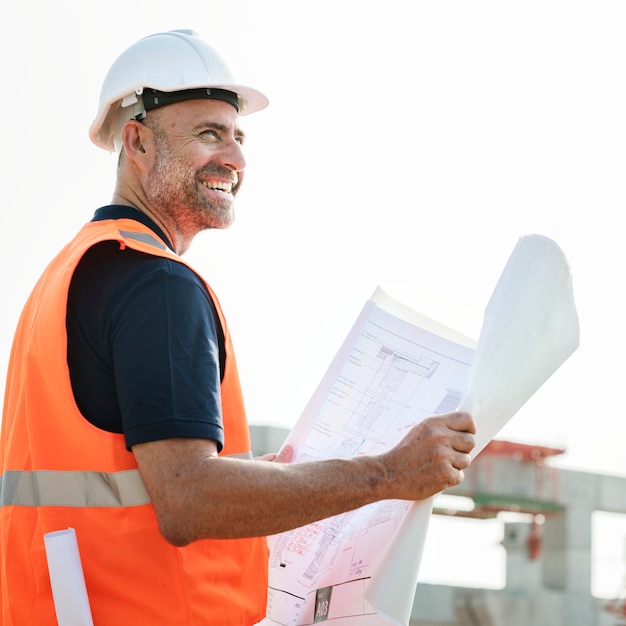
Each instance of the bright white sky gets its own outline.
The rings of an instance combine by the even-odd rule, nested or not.
[[[555,239],[570,260],[581,327],[581,347],[510,422],[500,437],[566,448],[557,464],[570,469],[626,475],[626,421],[619,397],[624,386],[626,345],[622,218],[626,197],[626,4],[619,0],[501,2],[325,0],[307,3],[284,0],[194,0],[87,3],[76,0],[28,0],[0,6],[3,94],[0,103],[4,159],[3,173],[2,322],[0,337],[0,371],[5,372],[12,333],[23,302],[45,264],[95,210],[110,200],[116,159],[90,144],[86,130],[94,117],[102,78],[114,58],[137,38],[163,30],[192,27],[228,60],[238,80],[263,90],[271,100],[270,108],[242,121],[248,136],[248,174],[238,201],[238,221],[229,231],[202,233],[186,256],[216,288],[229,319],[236,344],[251,422],[289,426],[294,423],[364,303],[378,284],[425,314],[477,339],[483,310],[511,251],[522,234],[539,233]]]

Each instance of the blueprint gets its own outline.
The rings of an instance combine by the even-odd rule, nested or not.
[[[379,453],[395,445],[412,426],[430,415],[452,411],[459,405],[473,353],[470,340],[455,341],[428,330],[387,311],[374,298],[367,303],[310,403],[287,441],[295,450],[294,463],[329,458],[345,458]],[[335,624],[348,623],[367,615],[367,625],[390,623],[377,615],[365,598],[365,591],[383,549],[392,539],[409,506],[409,502],[387,500],[269,538],[270,547],[268,611],[264,624],[302,625],[331,620]],[[378,291],[378,301],[388,298]]]
[[[569,263],[554,241],[540,235],[529,235],[519,239],[486,308],[478,344],[401,305],[378,289],[368,301],[296,426],[286,440],[295,450],[294,462],[380,453],[396,444],[410,428],[428,416],[458,409],[471,412],[477,424],[476,445],[470,457],[474,458],[520,408],[579,346],[579,328]],[[408,626],[417,583],[417,577],[434,498],[416,502],[384,501],[269,538],[270,552],[267,616],[261,626],[299,626],[329,621],[335,626]]]

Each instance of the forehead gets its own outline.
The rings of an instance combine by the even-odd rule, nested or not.
[[[227,131],[239,132],[239,114],[231,104],[219,100],[197,99],[171,104],[150,112],[154,114],[164,127],[173,129],[178,128],[196,129],[205,126],[213,126],[220,127]]]

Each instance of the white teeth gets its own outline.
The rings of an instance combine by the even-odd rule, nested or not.
[[[231,193],[233,185],[232,183],[220,182],[212,182],[202,181],[203,186],[209,189],[216,190],[228,193]]]

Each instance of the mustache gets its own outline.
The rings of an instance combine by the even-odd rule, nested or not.
[[[237,185],[239,181],[239,177],[237,173],[230,169],[214,163],[205,166],[197,171],[197,177],[218,177],[227,181],[235,185]]]

